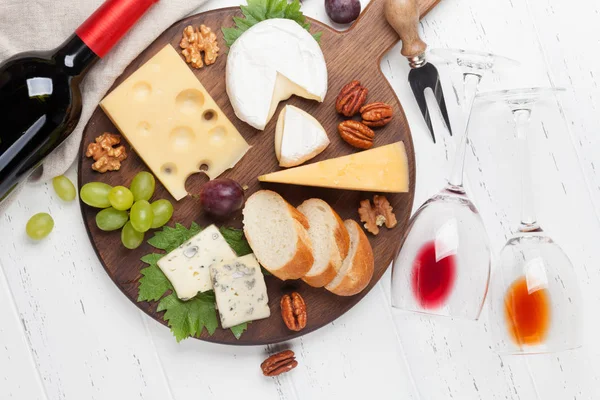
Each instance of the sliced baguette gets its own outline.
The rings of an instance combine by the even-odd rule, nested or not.
[[[344,223],[348,231],[350,239],[350,247],[348,255],[344,260],[340,269],[336,276],[325,288],[336,295],[343,296],[352,296],[364,290],[371,280],[373,275],[374,267],[374,258],[372,249],[367,237],[358,223],[352,220],[346,220]]]
[[[348,254],[350,243],[349,235],[345,226],[338,214],[324,201],[320,199],[310,199],[305,201],[298,207],[298,211],[305,215],[308,220],[310,226],[308,232],[312,244],[313,250],[314,262],[310,270],[302,279],[311,286],[316,287],[322,287],[329,283],[334,279],[344,260]]]
[[[305,216],[289,204],[277,193],[267,190],[262,190],[255,193],[247,199],[243,214],[244,233],[256,257],[262,266],[275,276],[282,280],[295,279],[301,278],[309,271],[314,261],[312,247],[308,233],[309,224]]]

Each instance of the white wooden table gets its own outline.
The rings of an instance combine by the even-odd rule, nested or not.
[[[561,245],[572,259],[582,289],[585,346],[571,353],[522,357],[500,357],[491,351],[487,308],[479,322],[433,318],[391,311],[389,300],[389,272],[361,303],[338,320],[319,331],[285,344],[296,352],[300,367],[278,378],[263,378],[258,365],[266,355],[282,346],[252,347],[228,347],[191,340],[177,344],[169,331],[141,312],[115,287],[102,268],[87,239],[78,204],[62,204],[49,185],[29,186],[0,220],[0,399],[228,399],[232,398],[269,399],[393,398],[398,399],[600,399],[600,290],[600,270],[597,253],[600,237],[600,100],[600,57],[600,3],[596,0],[445,0],[421,22],[425,40],[433,47],[458,47],[491,51],[521,60],[523,66],[500,77],[485,78],[481,90],[505,87],[545,85],[561,86],[569,90],[535,117],[532,137],[534,176],[539,217],[546,231]],[[519,195],[513,136],[509,125],[493,124],[480,106],[475,112],[466,170],[468,191],[481,212],[497,255],[518,219]],[[453,146],[448,137],[433,145],[407,83],[408,66],[395,47],[383,61],[384,71],[400,98],[412,128],[418,163],[415,208],[442,186],[447,157]],[[26,239],[24,227],[30,215],[44,211],[52,213],[57,227],[48,239],[36,244]],[[454,127],[463,124],[451,86],[451,75],[440,67]],[[304,0],[305,14],[327,22],[322,0]],[[240,4],[240,0],[213,0],[200,10]],[[75,182],[76,173],[74,169],[68,175]]]

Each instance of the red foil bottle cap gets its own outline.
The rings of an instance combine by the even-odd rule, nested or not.
[[[108,0],[99,8],[77,29],[76,33],[89,48],[99,57],[104,57],[110,50],[130,29],[154,3],[156,3],[160,0]]]

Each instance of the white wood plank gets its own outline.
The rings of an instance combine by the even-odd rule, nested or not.
[[[298,399],[309,398],[316,399],[336,397],[368,396],[376,387],[378,393],[398,393],[407,399],[417,399],[394,330],[390,309],[383,305],[385,301],[380,289],[376,287],[360,304],[336,321],[316,332],[286,343],[272,346],[242,347],[224,346],[205,343],[195,340],[187,340],[177,344],[169,331],[148,318],[148,323],[175,398],[185,398],[195,393],[211,399],[231,398],[244,394],[248,396],[263,396],[268,399]],[[259,365],[269,355],[287,348],[294,350],[300,365],[292,372],[276,379],[262,377]],[[232,385],[230,380],[222,377],[229,373],[235,373],[240,384]]]
[[[19,399],[23,398],[40,400],[47,399],[42,383],[25,336],[24,327],[21,322],[10,288],[7,283],[1,264],[0,267],[0,305],[0,319],[2,323],[0,327],[0,399]],[[6,242],[0,246],[0,252],[5,247]]]
[[[145,333],[139,311],[122,295],[105,273],[90,246],[81,220],[78,202],[64,204],[55,195],[50,185],[27,187],[16,202],[0,219],[0,231],[13,242],[0,255],[0,262],[3,266],[25,329],[25,334],[49,397],[55,399],[90,398],[140,398],[149,399],[170,398],[153,353],[153,347]],[[48,211],[55,218],[55,229],[48,238],[35,244],[25,236],[24,227],[29,217],[39,211]],[[69,175],[73,180],[76,176],[72,171]]]
[[[222,399],[258,396],[265,399],[281,399],[281,389],[274,383],[272,379],[263,377],[259,365],[267,355],[262,347],[243,347],[227,346],[203,342],[195,339],[187,339],[178,344],[169,329],[159,324],[149,317],[143,316],[154,341],[159,359],[164,368],[168,381],[173,393],[174,399],[183,399],[193,397],[208,399]]]

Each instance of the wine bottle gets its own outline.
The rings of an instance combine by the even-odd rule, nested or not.
[[[82,107],[80,84],[93,65],[109,51],[157,0],[107,0],[64,43],[54,50],[29,52],[15,55],[0,65],[0,201],[4,199],[20,182],[72,133],[80,118]]]

